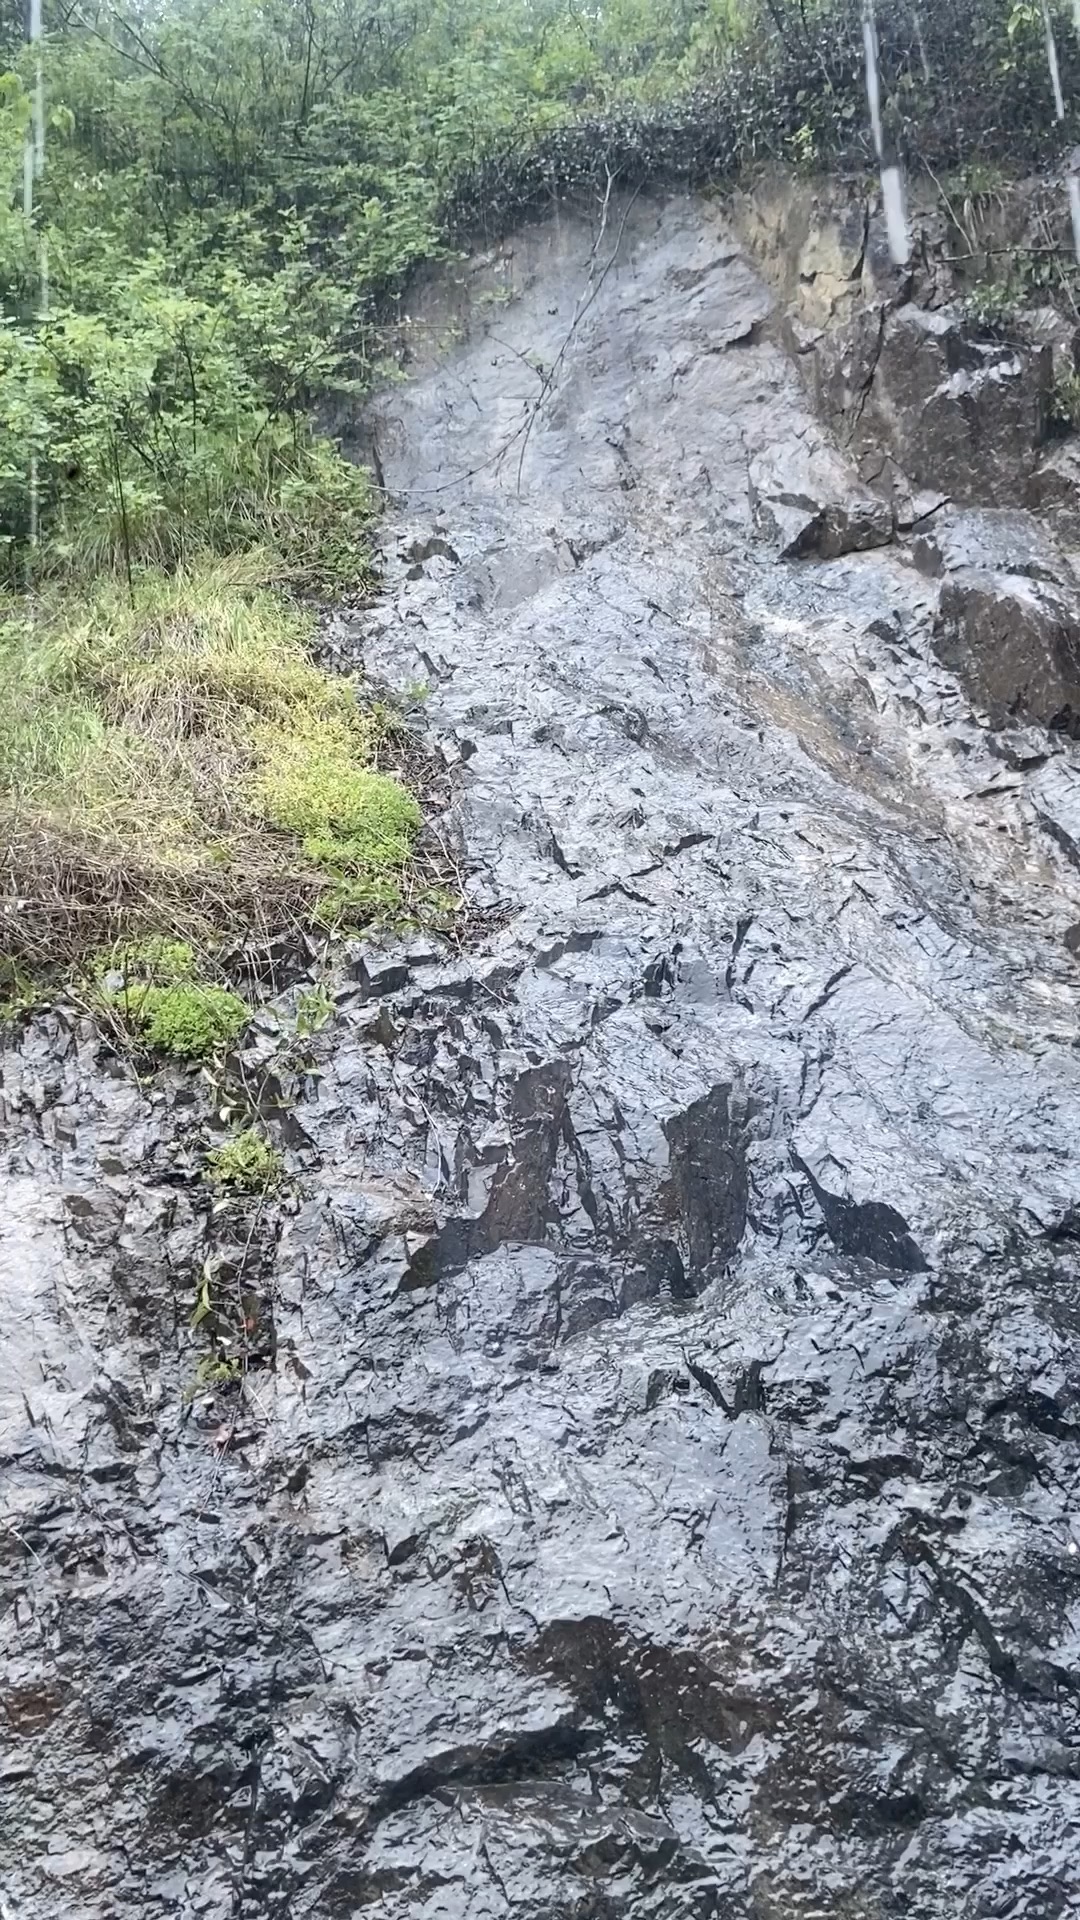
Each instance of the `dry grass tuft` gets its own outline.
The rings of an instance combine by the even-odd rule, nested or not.
[[[0,717],[0,953],[33,970],[73,966],[90,952],[133,934],[166,929],[204,946],[228,936],[269,935],[313,919],[335,871],[318,858],[320,844],[346,836],[359,878],[389,885],[408,860],[420,817],[412,796],[371,773],[390,722],[384,711],[359,704],[355,685],[319,670],[311,661],[312,617],[277,595],[266,558],[250,553],[171,574],[147,573],[136,581],[133,606],[125,583],[106,578],[80,600],[59,591],[9,606],[0,631],[0,678],[7,689]],[[274,805],[275,778],[284,767],[299,793],[308,768],[319,803],[306,831],[299,813]],[[387,842],[384,814],[392,796],[400,832]],[[349,800],[348,819],[334,818],[337,794]],[[364,794],[372,801],[371,833],[365,839]]]

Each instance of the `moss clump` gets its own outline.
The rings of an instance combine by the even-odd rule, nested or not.
[[[281,1175],[280,1155],[254,1128],[248,1128],[209,1153],[207,1161],[207,1176],[215,1186],[246,1192],[266,1191]]]
[[[410,859],[423,818],[416,800],[396,779],[357,764],[348,733],[327,739],[295,741],[273,757],[268,754],[257,788],[258,803],[269,823],[301,838],[304,855],[334,878],[315,906],[315,919],[328,927],[359,925],[382,914],[396,912],[402,905],[401,873]]]
[[[146,984],[128,985],[109,996],[136,1028],[145,1044],[153,1050],[180,1059],[201,1059],[237,1039],[247,1023],[252,1009],[229,989],[194,981],[166,986]]]
[[[179,1059],[201,1059],[237,1039],[250,1017],[251,1007],[232,990],[205,980],[196,953],[189,943],[157,934],[138,942],[118,943],[97,956],[92,966],[100,1004],[152,1050]]]
[[[399,782],[389,776],[356,765],[344,742],[318,743],[301,740],[265,767],[257,785],[259,803],[268,823],[301,837],[307,858],[341,873],[380,874],[402,868],[408,859],[422,821],[418,803]]]

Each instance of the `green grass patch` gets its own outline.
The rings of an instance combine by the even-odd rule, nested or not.
[[[195,982],[167,987],[143,985],[123,990],[114,1000],[151,1050],[179,1059],[202,1059],[238,1038],[251,1015],[250,1006],[229,989],[205,983]]]
[[[209,1153],[207,1160],[207,1176],[213,1185],[241,1192],[264,1192],[274,1184],[281,1176],[281,1157],[255,1128],[247,1128]]]
[[[0,626],[0,829],[4,845],[0,908],[0,947],[26,969],[81,965],[90,953],[159,929],[201,951],[218,939],[314,921],[327,886],[347,875],[357,886],[355,909],[361,914],[365,886],[385,891],[409,860],[422,818],[415,798],[375,765],[392,723],[386,711],[361,702],[355,684],[319,670],[310,659],[314,617],[281,597],[268,556],[250,553],[169,574],[148,571],[128,587],[110,575],[78,598],[55,589],[9,605]],[[139,975],[152,988],[170,986],[157,967]]]
[[[191,945],[160,935],[142,941],[117,945],[93,958],[90,971],[96,983],[95,1000],[135,1041],[162,1055],[184,1060],[204,1059],[238,1039],[252,1014],[249,1005],[230,989],[207,980]]]

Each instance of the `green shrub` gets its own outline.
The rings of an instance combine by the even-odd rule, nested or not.
[[[281,1175],[281,1162],[278,1153],[255,1128],[248,1128],[209,1153],[207,1160],[207,1176],[214,1185],[242,1192],[266,1191]]]

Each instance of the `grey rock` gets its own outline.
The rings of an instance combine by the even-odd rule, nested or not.
[[[1042,339],[1001,342],[974,337],[956,308],[930,310],[910,304],[861,308],[845,332],[825,336],[817,351],[814,379],[823,409],[842,441],[859,453],[886,454],[910,486],[942,492],[958,503],[991,505],[1028,499],[1047,431],[1053,384],[1053,347]]]
[[[934,647],[943,663],[957,673],[995,727],[1036,723],[1072,733],[1080,723],[1080,588],[1064,556],[1030,514],[1005,509],[935,515],[931,530],[916,537],[913,549],[916,564],[942,581],[934,634]]]
[[[1067,762],[1055,759],[1052,763],[1041,768],[1032,780],[1030,788],[1032,802],[1040,820],[1074,866],[1080,867],[1080,772]]]
[[[782,558],[833,557],[886,544],[893,538],[893,519],[889,505],[861,484],[833,448],[792,439],[751,460],[749,472],[750,496],[758,530]]]
[[[786,448],[828,448],[794,365],[758,318],[768,300],[714,201],[613,202],[600,276],[593,209],[526,229],[487,258],[449,265],[410,297],[416,371],[370,409],[389,491],[385,604],[337,631],[377,685],[428,685],[431,731],[474,743],[440,821],[499,928],[446,950],[362,943],[342,960],[348,983],[265,1118],[291,1179],[263,1202],[217,1204],[184,1168],[213,1117],[203,1081],[105,1071],[90,1032],[43,1013],[0,1046],[3,1193],[0,1208],[0,1903],[24,1920],[357,1920],[760,1920],[764,1913],[1054,1920],[1073,1911],[1080,1804],[1078,1371],[1080,1059],[1070,930],[1080,923],[1080,880],[1064,846],[1078,747],[1029,723],[989,739],[964,685],[934,653],[937,598],[967,570],[1064,596],[1060,556],[1022,557],[1021,524],[937,529],[933,554],[831,532],[795,566],[781,561],[761,504],[785,491]],[[195,1311],[206,1270],[256,1324],[242,1381],[198,1378],[208,1336]],[[848,456],[835,448],[810,513],[869,515]],[[557,382],[520,446],[536,375],[566,344]]]

